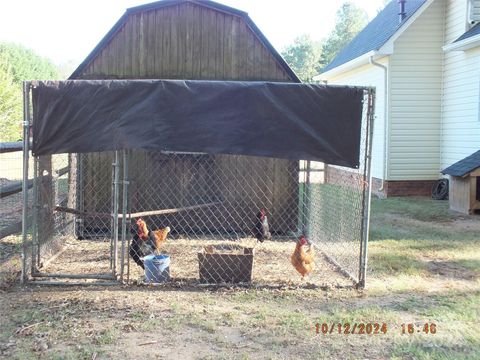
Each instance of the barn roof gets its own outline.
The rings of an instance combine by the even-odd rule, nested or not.
[[[454,176],[463,176],[471,172],[480,167],[480,150],[471,155],[457,162],[443,170],[442,171],[443,174]]]
[[[210,8],[218,11],[234,15],[242,18],[253,32],[269,51],[279,64],[291,78],[294,82],[302,82],[282,57],[276,50],[248,15],[248,13],[219,3],[207,0],[163,0],[130,8],[128,8],[124,14],[87,57],[70,76],[69,79],[73,79],[77,78],[92,60],[100,53],[103,48],[107,46],[110,41],[121,27],[125,24],[129,16],[139,13],[162,8],[180,5],[181,4],[189,3],[204,7]]]
[[[380,49],[399,29],[403,27],[410,17],[416,13],[427,0],[408,0],[405,4],[406,17],[399,23],[398,5],[396,1],[390,1],[380,13],[346,46],[338,54],[322,71],[325,72],[344,64],[358,57],[371,51]]]

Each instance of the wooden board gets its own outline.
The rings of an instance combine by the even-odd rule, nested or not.
[[[449,184],[449,199],[450,209],[466,214],[471,214],[471,200],[472,182],[470,178],[451,177]]]
[[[252,279],[253,259],[254,255],[253,248],[244,248],[242,254],[236,254],[224,253],[220,250],[216,250],[214,246],[209,246],[215,252],[211,253],[203,251],[198,253],[199,273],[200,282],[205,283],[249,283]]]

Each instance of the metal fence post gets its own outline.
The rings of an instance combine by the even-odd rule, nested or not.
[[[306,233],[304,235],[308,237],[309,239],[311,235],[310,226],[310,212],[311,202],[310,204],[311,198],[311,161],[309,160],[307,161],[306,162],[306,178],[304,191],[305,191],[304,201],[305,201],[304,207],[305,215],[304,229],[301,231]]]
[[[77,165],[76,188],[76,192],[77,196],[76,203],[77,208],[82,212],[84,211],[84,193],[85,189],[83,180],[84,174],[83,175],[84,167],[84,154],[77,154],[78,163]],[[84,238],[85,234],[84,233],[84,227],[85,223],[83,217],[75,217],[75,235],[80,238]]]
[[[365,288],[366,284],[367,258],[370,223],[371,200],[372,188],[371,163],[373,139],[374,115],[375,89],[368,89],[368,95],[367,128],[367,147],[365,157],[365,177],[368,181],[367,188],[367,192],[364,203],[363,216],[362,222],[363,227],[360,254],[360,258],[359,281],[358,286],[361,288]]]
[[[128,186],[129,182],[128,181],[128,158],[126,150],[123,150],[123,183],[122,181],[123,186],[122,191],[123,189],[122,200],[122,221],[121,244],[121,249],[120,272],[120,280],[123,284],[124,278],[125,254],[126,244],[127,219],[127,208]]]
[[[34,156],[33,183],[33,213],[31,225],[32,227],[32,264],[31,268],[32,270],[32,274],[36,272],[40,263],[40,246],[37,233],[38,229],[37,225],[38,219],[38,211],[39,207],[38,200],[38,158]]]
[[[22,284],[25,284],[27,280],[27,266],[26,262],[27,258],[27,242],[28,220],[28,183],[29,151],[30,120],[30,103],[29,99],[30,93],[30,82],[26,81],[23,84],[23,110],[24,114],[23,129],[23,173],[22,194],[23,198],[22,221],[22,269],[21,280]]]
[[[115,276],[117,269],[117,255],[118,233],[118,225],[119,195],[119,151],[115,151],[114,170],[114,177],[113,208],[113,215],[112,213],[113,221],[113,235],[111,244],[112,244],[111,250],[112,258],[112,272]]]

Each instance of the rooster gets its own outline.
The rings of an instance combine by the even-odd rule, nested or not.
[[[132,227],[131,231],[134,235],[130,247],[129,253],[132,258],[140,267],[144,268],[143,257],[152,254],[159,254],[161,245],[165,242],[169,232],[170,232],[170,226],[163,229],[152,231],[149,230],[144,219],[138,219]]]
[[[305,237],[304,235],[301,235],[296,245],[295,251],[291,256],[291,263],[295,268],[301,275],[303,280],[305,276],[313,271],[315,267],[314,257],[315,255],[314,250],[312,246]],[[306,245],[308,245],[308,249],[305,249]]]
[[[256,216],[255,227],[253,231],[253,235],[257,238],[258,241],[262,242],[265,240],[270,240],[271,238],[271,234],[269,230],[269,225],[268,220],[265,209],[261,208],[259,212],[258,212]]]

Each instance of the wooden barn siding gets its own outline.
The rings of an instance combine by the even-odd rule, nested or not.
[[[218,155],[220,156],[200,155],[166,155],[159,152],[132,151],[129,168],[132,176],[130,183],[130,205],[133,212],[161,209],[178,208],[215,202],[220,203],[214,206],[168,215],[154,216],[149,219],[149,223],[157,227],[169,226],[179,232],[213,232],[221,233],[234,231],[249,232],[253,227],[256,214],[262,206],[268,210],[272,231],[284,234],[290,231],[295,231],[297,222],[298,182],[294,181],[298,176],[297,162],[267,158]]]
[[[141,151],[130,151],[130,211],[134,212],[194,205],[203,203],[207,199],[217,199],[223,202],[221,206],[169,215],[150,217],[149,221],[157,227],[169,226],[180,231],[246,231],[251,230],[255,215],[260,207],[266,207],[269,212],[272,231],[283,234],[296,230],[298,207],[298,162],[264,158],[249,158],[237,156],[208,156],[201,160],[195,157],[183,157],[176,161],[169,160],[163,155]],[[131,15],[112,39],[85,69],[79,79],[135,79],[139,78],[180,79],[293,81],[241,17],[193,4],[184,4]],[[103,211],[111,205],[111,154],[91,154],[84,159],[85,211]],[[194,176],[195,182],[189,181]]]
[[[147,78],[172,79],[247,80],[282,81],[293,81],[290,77],[240,17],[192,4],[184,4],[131,15],[113,38],[84,70],[80,78],[86,79]]]

